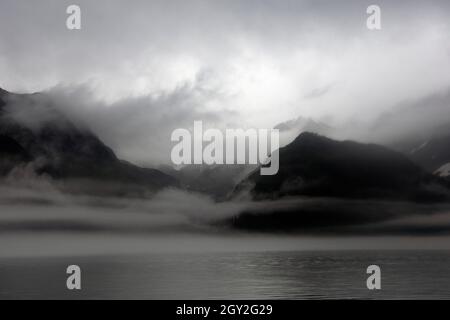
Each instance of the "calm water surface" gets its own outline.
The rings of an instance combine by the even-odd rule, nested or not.
[[[215,253],[202,253],[127,255],[93,257],[88,256],[73,258],[56,257],[50,258],[0,258],[0,298],[5,299],[19,298],[105,299],[282,299],[358,298],[379,299],[450,299],[450,251],[436,251],[432,250],[416,251],[349,251],[330,251]],[[71,264],[78,264],[82,269],[82,291],[68,291],[65,287],[66,276],[65,268]],[[378,264],[382,270],[382,291],[369,291],[366,287],[366,267],[372,264]]]

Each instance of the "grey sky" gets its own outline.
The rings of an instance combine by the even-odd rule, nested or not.
[[[63,101],[69,101],[73,113],[99,119],[90,123],[127,157],[141,162],[146,149],[135,143],[137,150],[127,151],[133,139],[143,139],[162,132],[158,124],[184,125],[203,116],[222,125],[237,124],[244,126],[270,127],[280,122],[301,116],[310,116],[334,123],[371,119],[402,104],[447,90],[450,86],[450,3],[446,1],[345,1],[256,0],[122,1],[109,0],[83,1],[42,1],[2,0],[0,4],[0,86],[11,91],[26,92],[49,90]],[[82,11],[82,31],[70,31],[65,28],[66,7],[71,4],[79,4]],[[382,9],[382,31],[371,31],[366,28],[366,7],[377,3]],[[124,123],[125,130],[118,125],[116,134],[108,131],[112,123]],[[82,91],[82,98],[73,94]],[[112,120],[105,115],[112,111]]]

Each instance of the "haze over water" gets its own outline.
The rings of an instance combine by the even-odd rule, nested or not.
[[[236,203],[223,204],[210,202],[198,195],[176,193],[176,199],[183,199],[183,205],[178,205],[171,192],[154,197],[151,201],[124,199],[100,199],[69,196],[47,192],[45,197],[41,194],[3,190],[0,208],[0,298],[9,299],[44,298],[99,298],[203,299],[330,298],[383,298],[387,299],[410,298],[450,298],[450,279],[446,273],[450,268],[450,239],[446,236],[366,235],[348,234],[344,235],[265,233],[238,231],[228,228],[210,225],[199,217],[228,217],[241,207]],[[82,271],[82,291],[66,290],[66,267],[74,264],[80,266]],[[382,290],[374,292],[366,289],[367,267],[373,264],[380,265],[382,272]],[[445,225],[444,215],[439,219],[432,216],[429,221]],[[406,221],[414,226],[415,219]]]

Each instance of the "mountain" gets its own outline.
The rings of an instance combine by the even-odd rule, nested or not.
[[[183,188],[187,190],[206,194],[219,201],[226,199],[238,183],[243,179],[251,172],[257,168],[257,166],[244,164],[240,165],[233,165],[218,164],[214,165],[191,165],[185,166],[177,170],[169,166],[163,166],[158,169],[174,177],[179,181]]]
[[[158,170],[142,168],[121,160],[117,158],[113,151],[91,132],[87,129],[76,125],[49,103],[45,103],[45,94],[13,94],[0,89],[0,175],[4,177],[13,174],[17,177],[23,171],[32,170],[35,175],[49,177],[71,191],[119,195],[141,193],[158,190],[165,187],[178,185],[176,179]]]
[[[278,124],[273,128],[279,130],[280,136],[280,146],[284,146],[292,142],[297,136],[303,132],[309,132],[327,136],[333,135],[335,133],[335,129],[321,122],[316,121],[310,118],[298,117],[298,118],[290,120]]]
[[[422,166],[429,171],[434,173],[443,167],[450,163],[450,134],[439,136],[435,135],[418,146],[412,149],[408,155],[412,160]]]
[[[378,143],[403,153],[414,162],[424,168],[430,173],[434,173],[440,168],[450,162],[450,87],[445,90],[436,92],[416,100],[407,101],[384,113],[370,125],[367,126],[367,132],[362,134],[366,138],[364,140]]]
[[[430,173],[443,177],[448,177],[446,169],[450,164],[450,124],[447,126],[437,128],[436,132],[425,134],[410,135],[400,140],[395,141],[395,143],[390,145],[393,149],[403,153],[412,161],[426,170]]]
[[[0,135],[0,176],[3,176],[7,174],[18,164],[24,164],[27,162],[31,161],[31,157],[23,147],[14,140],[7,136]]]
[[[374,144],[363,144],[351,141],[337,141],[312,133],[302,133],[291,143],[279,151],[280,167],[278,174],[271,176],[261,176],[257,170],[235,188],[234,195],[249,193],[254,200],[269,199],[277,199],[288,196],[331,197],[353,199],[387,199],[421,201],[428,201],[443,200],[448,198],[448,186],[445,181],[426,172],[402,154]]]

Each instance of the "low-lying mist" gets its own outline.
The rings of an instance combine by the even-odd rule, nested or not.
[[[352,201],[348,200],[301,198],[259,202],[241,201],[216,202],[204,195],[176,189],[165,189],[148,198],[114,197],[102,197],[83,195],[69,195],[60,191],[48,180],[46,184],[41,181],[24,185],[3,183],[0,188],[0,256],[27,256],[110,254],[200,252],[293,250],[405,248],[450,248],[449,234],[450,228],[450,209],[444,206],[420,205],[371,201]],[[288,228],[289,223],[297,223],[297,228]],[[290,215],[296,215],[296,220],[292,222]],[[274,223],[267,229],[267,221]]]
[[[50,179],[38,178],[21,181],[16,180],[3,182],[0,187],[0,229],[2,233],[23,231],[32,232],[47,231],[129,233],[149,233],[182,232],[208,233],[247,232],[312,234],[319,233],[333,234],[362,233],[407,233],[417,231],[424,233],[448,233],[450,229],[450,206],[446,204],[419,204],[410,202],[390,201],[371,199],[362,200],[310,197],[296,197],[254,202],[242,197],[238,199],[219,202],[206,195],[173,188],[168,188],[145,197],[118,196],[94,196],[90,194],[69,194],[61,191],[58,184]]]
[[[195,231],[198,227],[199,230],[213,221],[229,218],[242,210],[244,204],[231,202],[223,203],[216,203],[208,197],[175,189],[167,189],[157,193],[148,198],[114,197],[100,197],[84,195],[68,195],[53,188],[40,185],[40,189],[14,186],[0,187],[0,228],[1,232],[16,231],[55,231],[62,230],[66,232],[81,231],[124,232],[130,233],[141,232],[160,232],[175,230]]]

